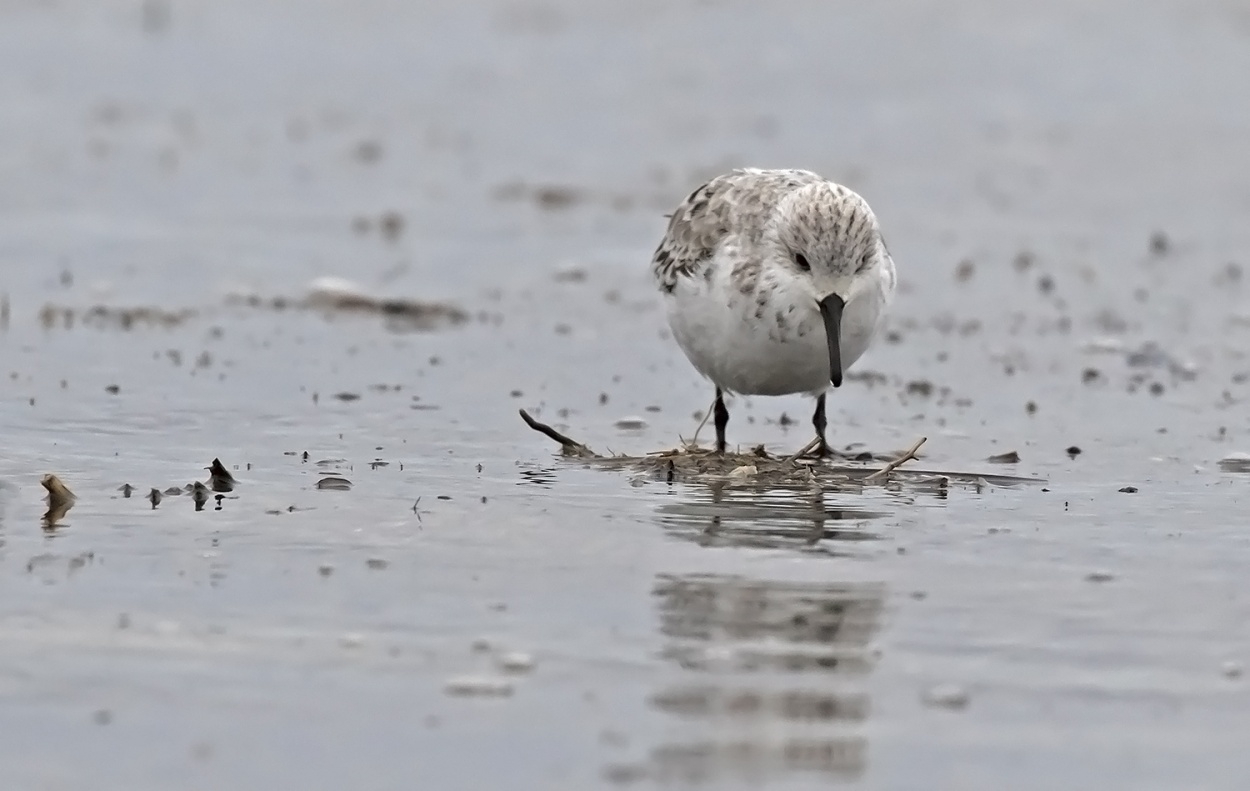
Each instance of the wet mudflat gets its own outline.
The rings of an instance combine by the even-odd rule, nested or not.
[[[513,788],[668,787],[1242,788],[1250,775],[1245,503],[1250,329],[1247,107],[1230,76],[1250,69],[1250,17],[1226,3],[1112,3],[1010,8],[972,1],[951,6],[663,4],[625,11],[572,4],[105,3],[13,6],[0,12],[0,305],[0,779],[11,788]],[[712,397],[668,338],[645,268],[667,212],[700,178],[739,164],[809,167],[860,190],[881,217],[901,278],[890,330],[830,400],[831,441],[865,467],[927,436],[920,458],[880,481],[779,478],[731,469],[693,475],[567,458],[517,417],[520,408],[599,452],[645,457],[689,438]],[[774,462],[808,443],[808,400],[736,399],[728,432],[744,455],[761,443]],[[75,494],[71,507],[47,516],[49,472]],[[195,498],[217,457],[237,484]],[[362,298],[325,301],[325,276],[353,280]],[[970,474],[941,484],[909,469]]]

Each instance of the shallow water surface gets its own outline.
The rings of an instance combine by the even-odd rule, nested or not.
[[[645,3],[629,9],[573,3],[15,2],[0,9],[0,317],[0,784],[9,789],[754,787],[1241,789],[1250,778],[1250,704],[1245,475],[1219,461],[1250,447],[1246,293],[1250,110],[1230,76],[1250,70],[1250,18],[1234,3],[868,4]],[[829,402],[833,443],[851,451],[894,452],[928,436],[918,468],[983,475],[985,482],[945,486],[901,476],[876,485],[781,487],[748,480],[667,481],[636,469],[565,459],[516,415],[522,407],[599,451],[643,455],[689,438],[712,396],[668,337],[646,266],[669,209],[703,177],[743,164],[808,167],[854,186],[881,216],[902,282],[889,329]],[[732,402],[730,441],[784,455],[808,442],[810,401],[796,397]],[[376,296],[455,304],[468,320],[421,326],[373,313],[302,306],[310,281],[346,277]],[[189,493],[166,494],[154,508],[146,494],[203,480],[219,457],[239,483],[198,509]],[[40,479],[55,473],[78,498],[51,520]],[[317,487],[328,475],[350,480],[350,490]]]

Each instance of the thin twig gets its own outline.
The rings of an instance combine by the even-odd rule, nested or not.
[[[699,433],[706,424],[709,417],[712,414],[715,404],[714,400],[707,410],[705,410],[702,418],[695,431],[693,436],[688,443],[682,440],[686,447],[697,447],[697,442]]]
[[[899,457],[889,462],[879,470],[865,477],[864,482],[872,481],[877,478],[887,476],[891,472],[910,460],[917,459],[916,453],[923,444],[927,441],[927,437],[922,437]]]
[[[820,437],[816,437],[810,442],[796,453],[784,459],[784,463],[792,463],[801,457],[812,451],[819,446],[822,441]]]
[[[519,410],[521,417],[530,428],[541,433],[560,444],[565,455],[598,457],[599,456],[586,446],[572,439],[549,426],[534,419],[523,408]]]

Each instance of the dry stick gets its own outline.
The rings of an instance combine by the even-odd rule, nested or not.
[[[705,411],[702,419],[698,425],[691,440],[687,444],[686,442],[687,447],[697,447],[697,441],[699,433],[706,424],[709,417],[713,412],[715,405],[715,399],[706,411]]]
[[[523,408],[519,410],[521,417],[530,428],[539,432],[560,444],[565,452],[580,456],[585,455],[593,456],[597,455],[586,446],[557,431],[551,427],[532,418]]]
[[[927,441],[927,437],[922,437],[910,448],[897,458],[889,462],[879,470],[863,478],[865,482],[870,481],[879,477],[886,477],[891,472],[910,460],[917,459],[916,453],[923,444]]]
[[[810,442],[796,453],[784,459],[784,463],[793,463],[799,458],[814,450],[821,442],[821,437],[817,437]]]

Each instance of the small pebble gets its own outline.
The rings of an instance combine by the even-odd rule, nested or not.
[[[1127,486],[1121,487],[1118,491],[1121,493],[1136,493],[1139,491],[1137,487],[1133,486]]]
[[[1221,667],[1222,672],[1225,677],[1231,679],[1236,679],[1241,677],[1244,672],[1244,667],[1240,662],[1233,660],[1228,660],[1223,663]]]
[[[1102,583],[1109,582],[1115,579],[1114,575],[1109,572],[1101,571],[1096,571],[1086,575],[1085,580],[1089,582],[1098,583]]]
[[[480,653],[489,651],[492,647],[492,643],[489,638],[483,637],[478,637],[473,640],[470,647],[472,651]]]
[[[628,416],[617,420],[614,425],[617,429],[628,430],[641,430],[646,428],[648,424],[643,418],[635,416]]]

